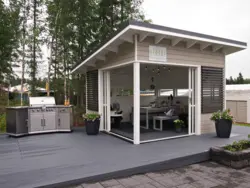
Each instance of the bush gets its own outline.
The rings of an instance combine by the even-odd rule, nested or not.
[[[232,143],[234,144],[227,145],[223,148],[225,149],[233,152],[240,151],[250,148],[250,141],[248,140],[241,140],[237,142],[236,141]]]
[[[175,128],[178,129],[183,127],[184,125],[184,121],[178,119],[174,121]]]
[[[228,110],[220,111],[220,110],[216,112],[213,113],[210,119],[213,121],[217,121],[221,119],[229,120],[230,121],[234,122],[234,118],[230,111],[230,109],[226,109]]]
[[[83,115],[84,120],[90,121],[94,121],[100,119],[100,114],[96,113],[87,113]]]
[[[4,113],[2,114],[0,114],[0,132],[6,132],[6,114]]]

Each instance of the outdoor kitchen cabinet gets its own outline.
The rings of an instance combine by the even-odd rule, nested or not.
[[[70,107],[58,107],[57,110],[58,110],[57,115],[58,113],[58,125],[57,127],[58,131],[65,131],[70,130],[71,124],[71,114],[72,108]]]
[[[54,107],[48,107],[44,108],[40,107],[29,108],[29,133],[47,132],[56,130],[56,108]]]
[[[28,134],[28,107],[10,107],[6,108],[6,132],[10,135],[16,136],[20,136]]]
[[[14,107],[6,108],[6,112],[7,116],[6,120],[7,126],[7,134],[18,137],[19,136],[30,134],[48,133],[55,132],[71,132],[72,118],[72,107],[70,106],[59,105],[55,105],[55,101],[53,97],[30,97],[30,106],[24,107]]]

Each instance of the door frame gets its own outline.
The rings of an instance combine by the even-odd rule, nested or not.
[[[163,65],[171,65],[185,67],[191,68],[195,69],[194,73],[195,77],[194,84],[196,89],[194,94],[195,96],[195,132],[189,134],[186,136],[193,135],[200,135],[201,133],[200,126],[201,128],[201,75],[201,65],[185,64],[170,63],[160,62],[154,63],[150,61],[141,61],[138,63],[145,63]],[[101,114],[100,129],[101,130],[122,138],[129,141],[133,142],[133,140],[131,139],[126,138],[120,135],[110,132],[111,125],[110,125],[110,108],[106,111],[108,112],[106,117],[109,117],[109,118],[107,118],[108,126],[110,128],[104,128],[104,124],[103,109],[104,95],[103,97],[104,91],[104,87],[103,89],[104,83],[104,72],[108,72],[109,77],[108,78],[106,82],[108,82],[108,86],[109,92],[107,96],[108,96],[109,100],[107,105],[111,106],[110,105],[110,70],[130,64],[134,63],[135,62],[131,61],[129,62],[128,62],[111,66],[104,67],[98,70],[98,74],[99,94],[99,113]],[[161,138],[163,139],[158,139],[146,141],[140,141],[140,143],[144,143],[163,140],[172,139],[170,138]]]

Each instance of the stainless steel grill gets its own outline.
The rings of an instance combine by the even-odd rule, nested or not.
[[[50,132],[71,132],[72,109],[70,106],[56,105],[54,97],[30,97],[29,99],[30,107],[23,107],[7,108],[7,133],[14,136],[18,136],[26,134],[34,134]],[[22,117],[26,113],[25,117],[28,119],[21,118],[17,119],[13,122],[13,118],[17,118],[20,117],[16,114],[22,113]]]

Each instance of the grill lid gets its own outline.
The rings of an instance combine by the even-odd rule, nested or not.
[[[29,102],[30,106],[34,107],[49,106],[53,106],[55,105],[55,101],[54,97],[29,97]]]

